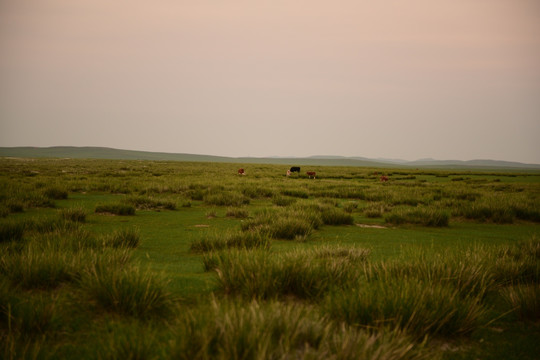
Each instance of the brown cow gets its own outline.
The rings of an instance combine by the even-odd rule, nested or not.
[[[380,181],[382,182],[386,182],[388,181],[388,177],[383,175],[383,176],[380,177]]]
[[[309,178],[312,178],[312,176],[314,180],[316,177],[316,172],[312,171],[308,171],[307,174]]]
[[[241,169],[238,169],[238,175],[245,175],[245,170],[243,168],[239,168]]]

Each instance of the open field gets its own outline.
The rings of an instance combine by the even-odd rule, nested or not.
[[[302,173],[285,176],[287,165],[272,165],[118,160],[29,159],[0,159],[0,350],[2,358],[221,359],[536,359],[540,351],[540,172],[425,170],[302,166]],[[309,179],[305,171],[316,171],[317,179]],[[236,174],[239,167],[246,169],[246,176]]]

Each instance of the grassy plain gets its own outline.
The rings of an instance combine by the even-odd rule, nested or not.
[[[38,159],[4,159],[0,159],[0,351],[4,358],[73,358],[306,359],[436,359],[535,359],[540,352],[539,293],[540,265],[540,172],[510,172],[377,169],[356,167],[303,167],[301,174],[285,177],[286,166],[270,165],[109,160]],[[306,177],[306,170],[317,171],[317,180]],[[245,168],[246,176],[236,174],[239,167]],[[380,182],[380,175],[388,176],[389,182]]]

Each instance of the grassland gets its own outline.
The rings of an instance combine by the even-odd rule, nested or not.
[[[284,165],[259,165],[126,160],[0,159],[0,349],[2,358],[141,359],[535,359],[540,352],[540,287],[540,172],[510,172],[380,169],[357,167],[309,167],[318,174],[315,181],[300,173],[286,178]],[[239,167],[245,168],[246,176],[236,175]],[[384,173],[390,181],[378,180]]]

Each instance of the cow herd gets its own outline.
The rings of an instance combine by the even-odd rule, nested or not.
[[[297,166],[294,166],[287,170],[286,175],[288,177],[292,175],[293,173],[297,173],[300,174],[300,172],[301,168]],[[316,177],[316,172],[314,171],[307,171],[306,174],[311,180],[311,178],[315,179]],[[244,168],[239,168],[238,171],[238,175],[246,175],[245,170]],[[389,180],[387,176],[383,175],[379,178],[381,182],[386,182]],[[378,175],[377,171],[372,175]]]

